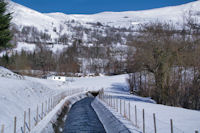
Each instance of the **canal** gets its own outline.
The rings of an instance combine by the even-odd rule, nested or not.
[[[105,130],[97,115],[91,105],[91,104],[94,99],[93,97],[87,97],[75,103],[70,110],[67,116],[67,118],[65,122],[64,127],[63,133],[105,133]]]

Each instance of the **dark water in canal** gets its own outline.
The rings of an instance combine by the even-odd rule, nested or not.
[[[98,117],[93,109],[91,105],[91,102],[95,99],[91,97],[87,97],[80,101],[79,101],[73,105],[69,112],[66,120],[64,129],[63,133],[105,133],[105,130],[102,124],[98,118]]]

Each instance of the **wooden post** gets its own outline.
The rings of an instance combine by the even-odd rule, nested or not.
[[[109,95],[107,95],[107,103],[109,106]]]
[[[124,116],[126,119],[126,105],[125,107],[126,103],[124,99]]]
[[[48,112],[50,112],[50,99],[49,97],[48,108]]]
[[[50,112],[49,111],[49,98],[47,101],[47,109],[46,113]]]
[[[170,119],[171,129],[171,133],[173,133],[173,121],[174,120]]]
[[[37,125],[39,118],[38,119],[39,108],[38,110],[38,106],[37,104],[37,108],[36,117],[36,124],[34,125]]]
[[[50,98],[50,110],[52,110],[52,98]]]
[[[119,107],[118,103],[118,99],[116,99],[117,103],[117,113],[118,111],[118,105]]]
[[[111,103],[111,96],[109,94],[109,102],[110,104],[108,105],[112,106]]]
[[[110,105],[112,108],[112,96],[110,96]]]
[[[52,96],[51,103],[51,108],[53,111],[53,98]]]
[[[115,110],[115,102],[116,104],[115,100],[116,101],[114,97],[113,100],[113,106]]]
[[[145,112],[143,108],[143,133],[145,133]]]
[[[135,104],[135,124],[137,128],[137,106]]]
[[[47,106],[48,102],[46,99],[45,103],[46,105],[46,109],[45,116],[46,116],[48,109],[47,107],[49,106]]]
[[[115,108],[117,111],[117,98],[115,98]]]
[[[14,120],[14,133],[16,133],[16,129],[17,117],[15,115]]]
[[[43,119],[43,106],[44,106],[42,102],[42,106],[41,115],[41,119]]]
[[[1,129],[1,133],[4,133],[4,125],[2,125]]]
[[[156,122],[156,117],[154,112],[153,114],[154,126],[154,132],[157,133]]]
[[[121,102],[122,102],[120,98],[120,115],[122,112],[122,107]]]
[[[28,123],[29,125],[29,133],[31,129],[31,111],[29,107],[28,111],[29,119]]]
[[[129,108],[128,111],[129,109],[129,120],[131,120],[130,111],[130,100],[129,102],[129,106],[128,104]]]
[[[24,111],[24,127],[23,132],[26,133],[26,111]]]

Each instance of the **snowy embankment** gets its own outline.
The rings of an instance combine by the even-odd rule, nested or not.
[[[43,113],[47,113],[47,109],[49,109],[49,99],[62,93],[71,90],[68,86],[68,82],[61,82],[49,80],[35,78],[29,77],[25,77],[15,74],[9,70],[6,69],[2,67],[0,67],[0,119],[0,126],[4,125],[4,132],[7,133],[13,132],[14,124],[14,117],[17,117],[17,132],[21,132],[22,128],[23,130],[24,111],[28,112],[29,107],[31,111],[31,130],[35,125],[36,121],[36,117],[37,107],[39,108],[39,119],[41,119],[41,117],[45,114],[41,114],[42,102],[44,107]],[[26,120],[28,123],[28,117],[27,115]],[[74,90],[78,88],[74,88],[73,90]]]
[[[114,108],[114,114],[116,117],[119,113],[131,122],[133,126],[137,126],[137,129],[141,131],[143,130],[143,110],[144,108],[145,116],[145,129],[146,133],[150,133],[154,132],[154,123],[153,114],[155,114],[156,118],[156,124],[157,132],[165,133],[169,133],[171,130],[170,119],[174,120],[173,121],[173,131],[176,133],[193,133],[197,130],[198,131],[200,131],[200,111],[191,110],[178,107],[174,107],[157,104],[153,102],[147,98],[143,98],[136,96],[132,96],[125,92],[121,91],[119,94],[119,90],[116,92],[111,88],[107,90],[105,90],[105,100],[108,104],[112,105],[112,108]],[[137,112],[135,114],[135,110],[136,108]],[[137,125],[136,122],[136,118],[137,120]],[[137,118],[136,116],[137,113]]]
[[[0,126],[4,124],[5,125],[4,132],[7,133],[13,132],[14,124],[14,117],[17,116],[17,130],[19,133],[23,129],[24,111],[28,114],[28,109],[31,108],[31,128],[32,130],[35,126],[37,108],[38,105],[39,109],[39,119],[41,119],[41,113],[42,103],[44,103],[44,113],[46,110],[45,102],[49,100],[50,96],[51,97],[66,91],[73,90],[79,88],[85,90],[98,90],[104,88],[112,87],[113,84],[118,83],[124,82],[126,75],[114,76],[107,76],[91,77],[77,78],[73,78],[69,77],[66,82],[61,82],[43,79],[34,78],[30,77],[22,76],[15,74],[9,70],[2,67],[0,67],[0,122]],[[26,120],[28,123],[28,116],[26,116]]]
[[[138,124],[138,130],[141,131],[142,127],[142,110],[145,109],[146,131],[148,133],[152,133],[154,129],[153,128],[153,113],[156,113],[157,132],[167,133],[170,132],[170,119],[173,119],[174,128],[174,132],[179,133],[192,133],[196,130],[200,130],[200,112],[198,111],[190,110],[177,107],[173,107],[156,104],[154,101],[149,98],[142,98],[138,96],[130,95],[128,92],[128,86],[126,82],[127,75],[110,76],[88,77],[75,78],[69,77],[66,82],[61,82],[49,80],[35,78],[29,77],[25,77],[15,74],[8,70],[4,68],[0,67],[0,127],[3,123],[5,126],[5,133],[13,132],[13,125],[14,117],[17,116],[17,121],[18,131],[20,132],[23,122],[24,112],[31,108],[31,116],[35,116],[36,109],[38,104],[40,109],[39,112],[41,115],[41,104],[50,97],[61,93],[71,89],[71,90],[81,88],[84,90],[98,90],[104,88],[105,94],[112,95],[116,99],[122,99],[126,104],[125,106],[127,114],[128,106],[129,101],[131,109],[130,118],[134,126],[135,118],[135,105],[137,106]],[[48,117],[42,120],[48,119],[50,121],[51,117]],[[115,111],[114,115],[120,114]],[[124,107],[124,102],[122,102],[122,107]],[[31,120],[34,125],[35,120]],[[53,117],[53,114],[48,114]],[[122,115],[124,110],[122,108]],[[32,128],[34,127],[32,124]]]
[[[63,108],[66,106],[68,106],[68,109],[70,109],[73,104],[78,101],[86,97],[87,97],[87,92],[85,92],[87,91],[83,92],[69,96],[70,97],[65,97],[65,99],[61,100],[61,101],[47,116],[30,132],[33,133],[54,133],[54,129],[53,128],[52,123],[55,123],[59,114],[61,113]],[[70,103],[68,104],[66,105],[66,103]]]
[[[125,133],[130,133],[128,132],[137,133],[141,133],[138,129],[133,126],[131,122],[122,117],[121,115],[116,113],[114,109],[111,108],[97,98],[92,102],[92,106],[97,114],[100,120],[103,124],[106,131],[106,132],[111,133],[118,133],[116,132]]]

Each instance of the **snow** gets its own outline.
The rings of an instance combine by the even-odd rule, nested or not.
[[[43,102],[49,98],[63,92],[80,88],[84,91],[91,91],[98,90],[104,88],[106,94],[112,95],[113,97],[118,99],[122,99],[126,101],[126,111],[128,106],[127,103],[130,101],[131,108],[133,111],[131,111],[131,118],[134,124],[134,108],[137,104],[138,114],[138,119],[139,131],[142,127],[142,109],[145,109],[146,123],[146,129],[147,133],[153,131],[153,113],[157,114],[156,115],[157,126],[158,132],[163,132],[161,133],[169,132],[170,128],[170,119],[173,119],[174,127],[174,131],[178,133],[183,133],[194,132],[194,130],[200,130],[200,112],[198,111],[180,108],[178,107],[173,107],[156,104],[154,101],[149,98],[144,98],[137,96],[128,94],[128,86],[126,82],[127,75],[109,76],[105,76],[103,75],[95,77],[82,77],[78,78],[72,77],[67,77],[67,82],[62,82],[49,80],[30,77],[25,77],[15,74],[8,70],[2,67],[0,67],[0,117],[1,118],[0,125],[5,124],[5,133],[12,132],[13,122],[14,116],[17,116],[18,125],[22,125],[23,117],[23,112],[28,110],[28,108],[31,108],[31,111],[36,112],[37,105],[41,106],[41,102]],[[113,115],[117,115],[116,111]],[[33,112],[33,116],[36,114]],[[51,118],[45,118],[48,120]],[[20,128],[20,126],[17,127]]]
[[[73,36],[76,34],[72,26],[82,26],[89,29],[95,29],[91,23],[95,23],[99,22],[106,26],[120,27],[133,28],[137,28],[141,24],[158,21],[161,22],[174,23],[175,26],[180,27],[186,20],[190,12],[194,16],[200,20],[199,11],[200,13],[200,1],[191,2],[189,3],[177,6],[167,7],[155,9],[139,11],[112,12],[104,12],[96,14],[87,15],[71,14],[66,14],[57,12],[55,13],[41,13],[11,1],[8,2],[9,12],[12,12],[13,19],[12,20],[13,25],[16,25],[20,31],[25,26],[35,26],[38,30],[50,35],[51,35],[53,44],[57,41],[54,40],[57,39],[62,35],[66,34],[69,40],[74,40]],[[15,50],[19,51],[23,49],[28,51],[32,51],[36,45],[19,42]],[[61,44],[56,44],[54,45],[49,45],[50,49],[55,53],[67,47]],[[83,33],[83,41],[88,43],[91,39],[89,34]],[[104,30],[100,28],[94,27],[99,30]],[[1,57],[5,52],[0,53]]]
[[[116,12],[104,12],[96,14],[88,15],[67,15],[59,13],[53,13],[47,14],[47,15],[60,20],[62,21],[66,20],[73,19],[77,21],[84,22],[94,22],[92,23],[100,22],[104,24],[116,27],[130,27],[133,25],[154,21],[169,22],[171,21],[175,23],[183,23],[184,13],[186,16],[188,12],[191,11],[195,12],[199,12],[200,8],[200,1],[196,1],[194,2],[193,2],[177,6],[166,7],[162,8],[148,10],[140,11],[136,11]]]
[[[32,44],[28,43],[30,44],[23,42],[18,42],[16,48],[12,51],[21,52],[23,50],[28,52],[32,52],[36,49],[36,45],[34,44]]]
[[[56,54],[57,53],[61,52],[65,49],[68,48],[68,45],[58,44],[55,44],[51,45],[47,45],[47,49],[48,47],[52,52]]]
[[[103,124],[106,131],[106,132],[110,133],[125,132],[130,133],[128,132],[137,133],[141,133],[138,129],[133,126],[131,122],[122,117],[119,113],[116,113],[116,111],[108,106],[104,103],[102,102],[97,98],[92,102],[92,106],[97,114],[100,120]]]
[[[122,84],[126,82],[126,77],[128,77],[128,75],[119,75],[117,76],[105,76],[89,77],[85,77],[75,78],[77,77],[72,78],[68,78],[69,80],[72,79],[73,81],[74,82],[70,82],[69,85],[70,88],[75,88],[73,87],[82,88],[84,86],[88,91],[93,90],[99,90],[103,88],[109,88],[115,86],[115,84]]]
[[[32,112],[32,116],[35,116],[37,106],[38,104],[40,108],[42,102],[44,102],[50,98],[65,91],[69,90],[71,88],[68,88],[67,83],[62,82],[58,82],[50,80],[39,79],[30,77],[23,77],[13,73],[10,71],[4,68],[0,67],[0,113],[1,111],[0,116],[1,120],[0,121],[0,125],[5,124],[5,133],[9,133],[9,132],[13,131],[13,121],[15,116],[17,116],[17,126],[18,124],[17,131],[21,130],[20,129],[20,124],[22,127],[23,115],[24,111],[27,111],[30,107]],[[32,123],[32,127],[33,125],[35,123]],[[33,119],[32,122],[34,121]]]
[[[51,34],[52,38],[57,38],[58,36],[58,35],[55,31],[54,33],[54,29],[55,27],[58,31],[59,30],[61,23],[55,19],[43,14],[29,8],[23,6],[14,2],[10,1],[8,6],[9,10],[9,12],[13,12],[12,16],[13,16],[12,22],[18,26],[20,28],[22,28],[22,26],[33,26],[39,29],[39,31],[43,31],[44,32],[48,30],[49,31],[45,33]]]
[[[153,113],[157,114],[156,115],[157,128],[157,132],[168,133],[170,130],[170,119],[174,120],[173,121],[174,127],[174,132],[179,133],[186,133],[193,132],[196,130],[200,131],[200,111],[191,110],[178,107],[174,107],[157,104],[152,100],[147,98],[142,98],[138,96],[130,95],[127,90],[126,87],[120,86],[122,87],[118,86],[117,87],[113,87],[111,88],[105,89],[105,94],[106,94],[110,95],[119,100],[120,99],[123,101],[121,106],[124,107],[124,100],[125,102],[126,115],[127,115],[129,111],[127,110],[129,109],[128,104],[130,101],[130,107],[131,111],[130,116],[131,114],[131,120],[135,125],[135,105],[137,106],[138,120],[138,125],[140,130],[142,131],[142,120],[142,112],[143,108],[145,110],[146,130],[147,133],[151,133],[154,131],[153,118]],[[124,109],[122,108],[122,114],[124,114]],[[119,112],[119,107],[118,110]]]
[[[0,66],[0,77],[2,77],[10,79],[16,79],[20,80],[24,79],[24,77],[20,75],[16,74],[9,70]]]
[[[18,42],[16,47],[11,50],[7,51],[4,51],[0,53],[0,57],[1,57],[7,53],[9,54],[7,55],[13,55],[11,54],[18,52],[16,53],[21,53],[22,51],[31,52],[33,53],[37,46],[35,45],[37,44],[22,42]],[[53,52],[54,54],[62,52],[62,51],[68,47],[67,45],[59,44],[53,44],[49,45],[46,45],[46,48]]]
[[[52,126],[51,122],[56,121],[58,113],[60,112],[62,108],[68,100],[70,103],[69,107],[70,106],[72,106],[75,102],[79,101],[79,100],[84,98],[87,97],[86,92],[80,92],[82,93],[75,94],[65,98],[66,99],[61,100],[60,102],[48,115],[40,122],[39,123],[31,132],[32,133],[48,132],[48,133],[52,132],[53,133]],[[49,128],[46,128],[47,127]]]

